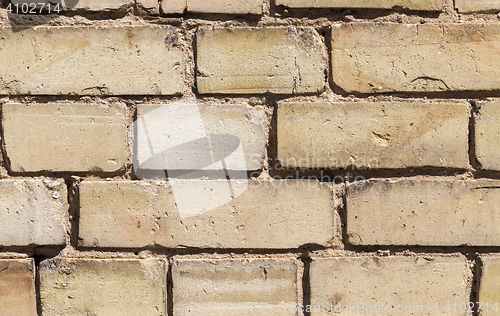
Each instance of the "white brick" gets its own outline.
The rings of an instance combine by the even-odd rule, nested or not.
[[[174,262],[172,267],[174,315],[227,316],[238,315],[242,316],[261,315],[296,315],[290,308],[290,304],[297,301],[297,266],[294,259],[259,259],[237,260],[199,260],[179,259]]]
[[[198,91],[203,94],[239,94],[262,93],[287,94],[318,93],[324,90],[323,44],[320,37],[314,29],[309,27],[300,28],[290,27],[288,28],[260,28],[200,29],[197,33],[197,83]]]
[[[481,169],[500,171],[500,146],[499,142],[500,132],[500,102],[487,102],[481,104],[479,111],[475,115],[475,152],[477,160],[480,164]]]
[[[229,184],[225,181],[216,181],[186,180],[180,184],[188,191],[190,200],[196,194],[196,203],[200,204],[199,214],[182,218],[176,205],[178,196],[169,184],[150,184],[145,182],[131,181],[110,182],[102,181],[83,181],[80,186],[80,218],[79,229],[80,245],[87,247],[108,247],[135,248],[156,245],[167,247],[292,249],[308,244],[330,245],[334,236],[333,219],[333,205],[331,189],[314,181],[297,181],[249,182],[245,192],[235,198],[222,201],[229,203],[207,210],[209,205],[221,198],[221,189]],[[235,191],[240,189],[232,182]]]
[[[496,257],[480,256],[477,268],[479,284],[479,288],[477,301],[484,304],[476,304],[480,309],[479,314],[485,316],[490,316],[498,314],[498,310],[500,291],[500,258]]]
[[[35,268],[33,259],[0,259],[0,311],[2,316],[37,316],[35,284]]]
[[[15,172],[66,171],[80,172],[95,171],[112,172],[125,168],[127,139],[126,118],[125,107],[117,105],[55,104],[36,104],[28,106],[21,104],[3,104],[2,109],[2,121],[3,125],[5,150],[10,163],[10,171]]]
[[[265,155],[265,145],[266,141],[265,124],[266,118],[265,109],[260,106],[253,106],[224,105],[210,106],[201,104],[197,105],[193,104],[194,108],[198,110],[203,124],[203,130],[197,132],[204,132],[207,136],[215,134],[236,136],[242,148],[243,160],[239,159],[235,163],[226,165],[226,169],[242,171],[262,169]],[[136,138],[137,149],[136,154],[138,165],[150,158],[152,154],[151,150],[161,151],[165,146],[165,139],[172,140],[173,131],[179,136],[182,141],[187,142],[189,137],[185,130],[194,127],[182,121],[174,130],[175,122],[183,112],[179,111],[178,107],[187,108],[184,104],[169,104],[165,105],[139,105],[137,110],[138,114],[138,121],[148,130],[147,134],[137,133]],[[184,155],[176,168],[175,162],[168,162],[173,167],[168,170],[183,170],[185,166],[194,166],[201,163],[202,157],[191,163],[186,161]],[[207,170],[218,170],[219,165],[210,157],[209,165],[201,165]],[[227,153],[227,156],[242,154],[238,149],[231,153]],[[194,112],[192,116],[199,115]],[[189,139],[190,142],[197,139]],[[195,119],[190,116],[188,119]]]
[[[334,314],[325,312],[331,309],[330,304],[333,304],[333,309],[347,305],[347,309],[340,314],[347,316],[378,314],[375,306],[379,307],[379,313],[403,315],[467,315],[458,308],[447,312],[443,310],[447,303],[452,304],[456,302],[458,307],[462,302],[469,302],[467,290],[468,270],[467,263],[464,257],[446,257],[418,256],[416,257],[348,257],[326,258],[313,258],[310,269],[311,305],[328,306],[320,312],[317,308],[311,315],[329,315]],[[429,312],[429,306],[438,304],[439,312],[435,313]],[[368,305],[372,306],[374,312],[370,312]],[[409,306],[410,312],[404,310],[405,306]],[[397,312],[398,306],[402,306],[401,311]],[[389,306],[392,311],[387,312]],[[354,309],[349,308],[354,305]]]
[[[187,0],[187,9],[189,12],[210,13],[242,14],[262,14],[263,6],[263,0]]]
[[[0,68],[0,94],[65,95],[170,95],[183,93],[184,87],[184,71],[183,52],[178,48],[172,47],[172,42],[177,40],[177,31],[169,26],[153,26],[107,26],[103,27],[87,26],[41,26],[14,33],[10,27],[0,27],[0,60],[11,60]]]
[[[500,2],[496,0],[455,0],[455,7],[458,11],[462,13],[483,12],[496,12],[500,11]]]
[[[167,275],[166,277],[167,263],[162,259],[47,259],[40,264],[40,286],[42,309],[43,315],[59,316],[76,315],[113,315],[134,316],[139,315],[166,316],[167,291],[166,287]]]
[[[496,215],[500,210],[500,181],[494,180],[483,180],[417,179],[405,179],[386,181],[367,181],[349,186],[347,193],[347,234],[349,243],[357,245],[410,245],[433,246],[460,246],[464,245],[479,246],[500,246],[500,220]]]
[[[66,240],[66,226],[68,206],[67,203],[67,190],[63,179],[55,180],[19,180],[0,180],[0,246],[57,245],[64,245]]]
[[[278,159],[284,167],[338,170],[353,166],[359,170],[368,169],[374,170],[392,168],[431,167],[468,168],[468,128],[469,122],[467,105],[447,103],[436,104],[413,102],[409,103],[381,102],[332,103],[285,102],[278,104]]]
[[[443,0],[372,0],[368,1],[364,0],[276,0],[276,5],[281,5],[293,8],[335,8],[339,9],[346,8],[364,8],[387,9],[400,8],[410,10],[435,11],[441,11],[443,7]]]
[[[413,25],[394,23],[356,23],[352,24],[334,25],[332,29],[332,79],[336,86],[347,93],[416,92],[467,91],[497,91],[500,86],[500,59],[492,58],[500,48],[500,23],[480,24],[425,24]]]

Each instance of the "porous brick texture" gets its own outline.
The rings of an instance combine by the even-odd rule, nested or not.
[[[499,225],[496,221],[496,215],[499,210],[499,194],[500,182],[496,180],[462,180],[440,181],[424,179],[416,180],[376,181],[361,182],[350,186],[347,191],[347,233],[349,242],[358,245],[419,245],[432,246],[453,245],[496,246],[500,245]]]
[[[312,181],[296,182],[298,181],[250,182],[242,194],[228,203],[199,214],[185,218],[181,216],[172,186],[168,184],[154,184],[126,181],[118,182],[84,181],[80,187],[80,221],[79,234],[80,244],[85,247],[136,248],[156,245],[166,247],[230,248],[287,249],[309,244],[330,245],[334,237],[332,192],[329,187]],[[204,191],[217,192],[221,185],[227,186],[226,181],[214,181],[184,180],[182,186],[202,187]],[[251,203],[257,199],[260,203]],[[214,198],[207,195],[205,199]]]
[[[449,316],[495,316],[499,311],[500,289],[500,0],[0,0],[0,316],[228,315]]]
[[[261,93],[291,94],[317,93],[322,91],[324,87],[323,44],[318,34],[314,29],[309,27],[303,28],[287,27],[289,28],[267,28],[209,29],[201,28],[196,34],[197,60],[197,86],[201,94],[238,94]]]
[[[9,316],[21,315],[32,316],[37,315],[37,311],[35,285],[35,267],[33,259],[0,259],[0,310],[2,315]]]
[[[466,168],[468,164],[468,124],[467,104],[442,104],[388,103],[303,103],[294,102],[278,104],[278,158],[283,166],[295,168],[323,168],[336,170],[354,165],[359,169],[430,167]]]
[[[475,91],[494,91],[499,88],[500,82],[497,74],[500,69],[500,60],[489,58],[500,48],[500,24],[455,24],[419,25],[355,23],[355,24],[332,25],[332,79],[337,87],[347,93],[410,92]]]
[[[266,259],[244,260],[226,260],[180,259],[174,261],[172,269],[172,278],[174,285],[174,291],[173,302],[175,315],[205,315],[209,316],[222,315],[241,315],[248,316],[257,314],[262,315],[296,315],[290,308],[290,304],[297,301],[297,265],[294,259],[285,259],[278,260]]]
[[[21,104],[5,104],[3,108],[2,125],[4,133],[5,150],[10,162],[9,169],[13,172],[67,171],[82,172],[112,172],[124,169],[127,157],[127,135],[125,111],[125,107],[119,106],[74,104],[40,104],[28,106]],[[32,122],[27,127],[23,122]]]
[[[161,259],[69,259],[50,259],[42,262],[40,266],[40,292],[43,315],[159,315],[166,316],[167,296],[166,280],[167,262]]]
[[[464,257],[418,257],[371,257],[329,258],[313,258],[311,265],[311,304],[313,308],[310,315],[331,315],[337,308],[346,306],[342,314],[351,315],[372,315],[378,311],[386,313],[396,313],[404,315],[433,315],[428,306],[439,305],[443,310],[447,303],[468,301],[467,285],[469,275],[467,263]],[[446,315],[465,315],[461,311],[452,309]],[[321,306],[321,309],[314,310],[314,306]]]
[[[0,246],[59,245],[64,245],[66,241],[66,232],[68,212],[67,195],[67,189],[63,179],[53,180],[9,179],[0,180],[0,206],[2,210],[0,214]]]
[[[484,303],[480,306],[478,306],[478,311],[483,315],[495,315],[498,311],[498,298],[500,294],[500,257],[480,256],[477,272],[479,276],[479,283],[478,302]]]
[[[443,7],[443,0],[372,0],[370,1],[362,0],[290,0],[276,0],[276,4],[286,6],[292,8],[335,8],[339,9],[354,8],[364,8],[385,9],[400,8],[410,10],[435,11],[441,11]],[[465,0],[463,2],[487,2],[488,0],[483,1]]]
[[[73,26],[43,26],[17,31],[14,27],[0,27],[0,59],[13,61],[2,65],[0,72],[0,95],[120,95],[144,94],[155,95],[170,95],[183,93],[183,76],[184,70],[183,55],[180,49],[174,46],[178,42],[177,30],[170,26]]]

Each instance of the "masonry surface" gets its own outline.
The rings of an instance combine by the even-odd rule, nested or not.
[[[64,1],[0,0],[0,316],[105,315],[242,315],[418,315],[495,316],[500,310],[500,1],[478,0],[148,0]]]

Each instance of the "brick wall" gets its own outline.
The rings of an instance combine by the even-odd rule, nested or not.
[[[23,315],[299,315],[445,315],[498,316],[500,294],[500,1],[474,0],[217,0],[168,0],[44,1],[2,0],[0,11],[0,104],[1,108],[0,203],[0,316]]]

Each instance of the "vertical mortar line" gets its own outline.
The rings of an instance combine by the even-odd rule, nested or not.
[[[185,51],[183,56],[185,63],[185,89],[184,97],[189,96],[193,96],[199,99],[199,93],[197,89],[197,76],[198,72],[197,65],[197,58],[198,54],[197,49],[197,32],[199,28],[198,25],[190,27],[183,19],[181,29],[182,34],[185,47]],[[161,10],[161,4],[160,7]]]
[[[68,196],[67,195],[68,210],[69,222],[68,220],[69,228],[69,239],[67,245],[71,246],[76,249],[78,245],[79,227],[80,208],[79,197],[79,187],[77,182],[78,180],[70,179],[64,180],[66,181]]]
[[[475,119],[478,114],[481,107],[480,103],[474,100],[469,101],[470,106],[469,125],[468,124],[469,130],[469,137],[468,142],[469,146],[468,150],[469,159],[469,163],[472,168],[472,172],[475,177],[481,168],[481,165],[477,158],[476,154],[475,141]]]
[[[341,238],[342,238],[341,243],[344,249],[346,249],[348,244],[347,227],[347,182],[344,182],[342,186],[341,191],[342,205],[338,206],[337,210],[338,210],[340,220]],[[334,187],[334,195],[336,191]]]
[[[479,301],[478,298],[480,282],[480,277],[482,265],[482,261],[480,260],[479,255],[477,252],[475,255],[474,265],[472,268],[473,273],[473,277],[471,293],[471,300],[474,304],[474,309],[472,315],[475,316],[480,316],[480,313],[478,309],[479,305],[475,303]]]
[[[271,101],[270,104],[266,101],[266,107],[268,107],[272,110],[268,126],[267,137],[267,145],[266,149],[268,170],[269,175],[272,177],[277,173],[276,168],[279,164],[278,159],[278,133],[277,129],[278,123],[278,103],[275,101]],[[269,118],[269,113],[266,113],[268,116]]]
[[[167,316],[172,316],[174,315],[173,306],[173,280],[172,273],[173,257],[169,255],[168,257],[168,261],[167,282]]]
[[[3,159],[3,162],[1,162],[1,166],[4,167],[9,173],[10,167],[10,161],[6,153],[5,146],[4,134],[3,123],[3,108],[4,104],[0,104],[0,148]]]
[[[309,316],[311,315],[310,311],[308,312],[307,312],[305,307],[307,306],[311,306],[311,296],[310,273],[310,265],[312,260],[309,256],[309,253],[306,253],[300,258],[304,265],[303,270],[302,282],[303,300],[302,304],[304,307],[304,311],[303,315],[305,316]]]
[[[324,68],[324,72],[325,92],[331,92],[334,86],[333,81],[333,77],[330,75],[332,70],[332,62],[331,57],[332,45],[331,41],[332,41],[332,30],[330,25],[326,26],[322,25],[321,27],[317,29],[318,33],[322,38],[324,42],[324,55],[325,61]]]
[[[39,267],[41,260],[39,257],[34,257],[34,263],[35,283],[35,294],[36,304],[37,314],[38,316],[42,316],[42,309],[41,292],[40,288],[41,284],[40,277],[40,272]]]

